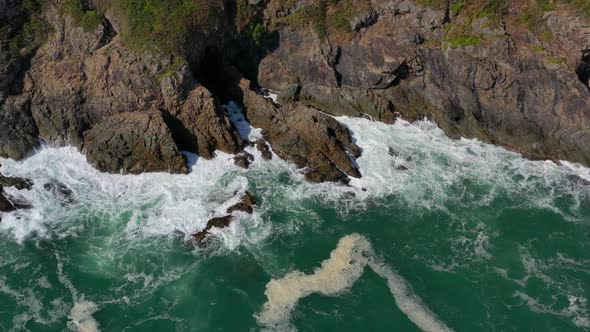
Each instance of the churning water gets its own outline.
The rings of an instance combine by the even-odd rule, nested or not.
[[[153,174],[117,175],[99,173],[73,148],[45,148],[23,161],[1,160],[1,174],[30,178],[36,183],[31,190],[6,189],[9,194],[30,201],[35,208],[2,215],[0,226],[0,330],[63,331],[140,331],[265,330],[416,331],[590,330],[590,170],[573,164],[530,161],[504,149],[472,140],[450,140],[431,122],[384,124],[361,119],[337,118],[350,129],[364,154],[357,160],[364,178],[352,180],[350,186],[306,183],[294,166],[277,158],[265,162],[254,148],[249,150],[257,159],[248,171],[234,166],[232,156],[221,153],[213,160],[203,160],[191,154],[192,172],[188,175]],[[206,248],[196,248],[190,241],[190,235],[204,228],[208,219],[221,215],[248,190],[257,196],[259,204],[254,215],[241,214],[229,228],[212,232],[216,239]],[[73,201],[64,201],[43,189],[43,184],[57,180],[73,190]],[[243,123],[239,130],[244,136],[257,137],[261,133]]]

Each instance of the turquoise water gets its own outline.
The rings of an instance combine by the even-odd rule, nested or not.
[[[44,149],[25,161],[2,160],[2,174],[30,177],[37,183],[31,191],[8,190],[31,201],[36,208],[4,215],[0,224],[0,330],[61,331],[255,331],[259,330],[340,331],[428,330],[483,331],[580,331],[590,330],[590,188],[577,178],[590,179],[590,170],[572,164],[529,161],[503,149],[471,140],[449,140],[430,122],[399,122],[392,126],[360,119],[338,118],[351,129],[364,154],[358,161],[364,178],[351,181],[351,187],[305,183],[293,166],[281,161],[256,161],[248,172],[232,165],[230,156],[221,153],[214,161],[197,159],[190,175],[147,174],[136,176],[106,175],[94,171],[74,148]],[[203,228],[207,220],[234,204],[246,189],[254,193],[260,202],[254,215],[241,215],[230,228],[215,232],[215,240],[206,249],[195,248],[188,236]],[[61,202],[43,189],[43,184],[56,178],[74,190],[74,203]],[[292,307],[272,306],[285,299],[295,299]],[[286,287],[267,288],[271,280]],[[354,255],[352,262],[340,253]]]

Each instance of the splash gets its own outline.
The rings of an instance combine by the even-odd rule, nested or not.
[[[386,280],[391,292],[400,310],[417,326],[422,330],[427,332],[444,331],[452,331],[441,321],[422,303],[421,299],[413,293],[405,280],[391,269],[378,261],[368,240],[359,234],[352,234],[342,238],[327,260],[323,261],[320,267],[308,275],[298,271],[291,272],[281,279],[273,279],[267,284],[265,294],[268,299],[257,319],[263,325],[272,329],[281,330],[294,330],[289,324],[290,315],[299,300],[314,293],[318,293],[328,296],[337,296],[351,287],[362,275],[367,265],[379,275]]]

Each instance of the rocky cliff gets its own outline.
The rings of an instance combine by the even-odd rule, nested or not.
[[[217,150],[237,154],[245,145],[221,104],[230,99],[243,103],[248,121],[264,130],[264,136],[276,154],[306,168],[306,177],[313,181],[345,181],[350,176],[361,176],[353,161],[361,152],[351,140],[349,131],[325,114],[362,116],[390,123],[401,117],[411,120],[431,118],[451,137],[472,137],[513,149],[531,158],[566,159],[590,166],[590,19],[569,4],[550,1],[500,0],[398,0],[180,1],[164,4],[160,11],[149,11],[144,0],[113,2],[102,0],[0,1],[0,157],[23,158],[43,141],[53,146],[76,145],[98,169],[110,172],[187,171],[181,151],[191,151],[211,159]],[[282,92],[277,105],[257,95],[260,86]],[[169,15],[179,16],[175,22],[157,22]]]

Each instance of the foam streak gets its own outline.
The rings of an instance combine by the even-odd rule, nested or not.
[[[289,324],[290,314],[299,300],[314,293],[318,293],[329,296],[336,296],[348,289],[361,277],[367,265],[379,275],[386,279],[391,292],[400,310],[406,314],[408,318],[422,330],[427,332],[452,331],[435,316],[410,289],[405,280],[391,269],[383,264],[377,259],[369,242],[366,238],[358,234],[353,234],[343,237],[339,242],[336,249],[332,251],[330,258],[322,262],[321,266],[311,274],[307,275],[299,271],[291,272],[281,279],[273,279],[267,284],[265,294],[268,299],[257,319],[263,325],[269,328],[279,330],[294,330]]]

